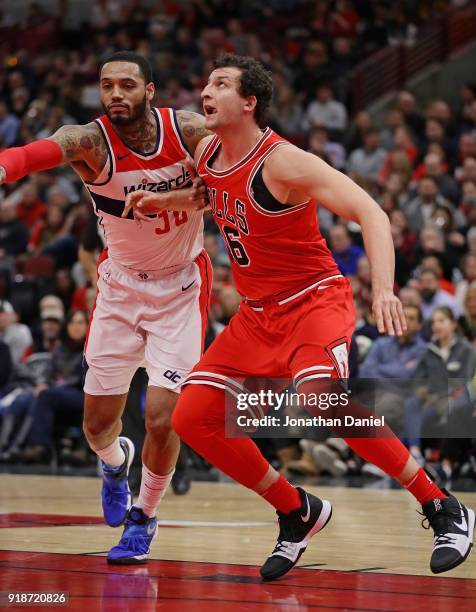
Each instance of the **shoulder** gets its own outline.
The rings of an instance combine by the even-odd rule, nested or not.
[[[201,114],[189,111],[178,110],[176,113],[177,123],[182,137],[192,155],[194,155],[199,142],[206,137],[213,134],[205,127],[205,117]]]
[[[286,176],[290,170],[300,166],[305,163],[317,158],[313,155],[301,149],[290,143],[284,142],[283,144],[271,152],[264,162],[264,166],[269,174],[277,177],[282,176]]]
[[[206,136],[200,140],[197,144],[194,154],[195,161],[197,162],[200,156],[201,156],[205,149],[208,145],[213,139],[214,138],[214,134],[209,134],[211,135]]]

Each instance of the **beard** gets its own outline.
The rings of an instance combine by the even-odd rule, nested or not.
[[[124,126],[129,125],[133,123],[142,118],[145,114],[147,102],[145,93],[143,99],[137,104],[131,108],[129,116],[117,115],[113,116],[108,109],[103,103],[102,105],[103,111],[109,119],[113,125]]]
[[[425,303],[430,303],[436,293],[436,290],[435,290],[424,289],[420,291],[422,298]]]

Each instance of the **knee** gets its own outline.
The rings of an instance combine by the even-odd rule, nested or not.
[[[164,410],[154,414],[146,414],[145,425],[146,430],[149,435],[156,439],[163,439],[168,437],[172,431],[172,416],[170,411]]]
[[[101,438],[117,427],[117,421],[111,421],[103,416],[105,415],[85,413],[83,421],[83,430],[86,437],[94,448],[94,441],[95,441]]]

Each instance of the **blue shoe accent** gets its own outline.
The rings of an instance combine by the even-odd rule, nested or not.
[[[107,560],[108,564],[141,564],[147,561],[150,551],[150,547],[152,540],[156,537],[158,529],[157,517],[148,518],[143,512],[141,508],[132,506],[128,514],[121,539],[118,545],[113,547],[108,553]]]
[[[102,463],[103,475],[102,494],[102,505],[105,522],[112,527],[116,527],[124,523],[128,512],[132,504],[132,494],[129,486],[128,479],[129,469],[134,457],[134,446],[131,440],[121,436],[119,440],[125,454],[124,465],[114,468]]]

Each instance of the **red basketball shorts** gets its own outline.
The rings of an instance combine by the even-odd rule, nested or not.
[[[314,284],[311,289],[298,291],[279,302],[257,304],[243,301],[239,310],[222,333],[218,336],[183,384],[205,384],[237,392],[236,382],[251,377],[264,377],[292,379],[297,391],[303,382],[321,378],[348,378],[348,353],[355,320],[353,298],[350,282],[339,274]]]

